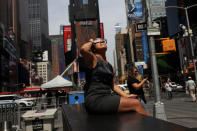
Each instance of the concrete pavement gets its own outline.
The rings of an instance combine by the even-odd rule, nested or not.
[[[172,100],[167,100],[164,93],[163,95],[162,93],[162,102],[164,103],[165,109],[166,114],[167,118],[168,121],[176,124],[191,128],[196,128],[197,130],[197,102],[193,102],[191,101],[191,97],[183,92],[173,92],[173,96],[174,96]],[[148,108],[150,113],[153,114],[153,108],[154,102],[153,98],[151,98],[147,97],[148,102],[147,105]]]

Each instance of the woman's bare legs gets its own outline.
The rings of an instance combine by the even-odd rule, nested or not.
[[[145,112],[147,111],[143,108],[141,103],[138,99],[132,98],[121,97],[119,106],[118,111],[119,112],[133,111],[137,111],[136,112],[144,115],[151,116],[148,112]]]

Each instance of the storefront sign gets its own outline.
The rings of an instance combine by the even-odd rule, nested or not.
[[[33,121],[32,122],[33,130],[43,130],[43,120],[37,119]]]

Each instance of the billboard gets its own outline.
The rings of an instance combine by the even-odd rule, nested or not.
[[[142,6],[143,8],[142,0],[135,0],[134,2],[130,2],[128,5],[128,17],[134,19],[138,19],[143,17],[143,10]]]
[[[100,28],[101,38],[104,39],[104,32],[103,23],[100,23]]]
[[[70,25],[68,26],[63,26],[63,31],[64,45],[64,51],[65,53],[69,51],[71,51],[72,39],[71,41],[72,37],[71,30],[71,26]]]
[[[142,31],[142,42],[143,50],[144,60],[147,65],[147,63],[148,59],[147,61],[148,49],[148,45],[147,36],[147,32],[146,31]]]
[[[48,52],[49,51],[45,50],[42,55],[43,62],[44,61],[48,61]]]

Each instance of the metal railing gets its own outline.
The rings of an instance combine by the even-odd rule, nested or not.
[[[20,106],[17,105],[19,104],[13,103],[0,103],[0,129],[1,131],[5,131],[10,130],[16,128],[16,130],[20,129]]]
[[[0,131],[14,130],[18,131],[23,129],[25,125],[24,121],[22,118],[22,116],[26,111],[31,110],[41,110],[51,108],[56,108],[60,107],[64,104],[67,104],[67,96],[61,96],[57,97],[39,97],[34,100],[35,104],[31,107],[30,107],[19,105],[16,103],[0,103]]]

